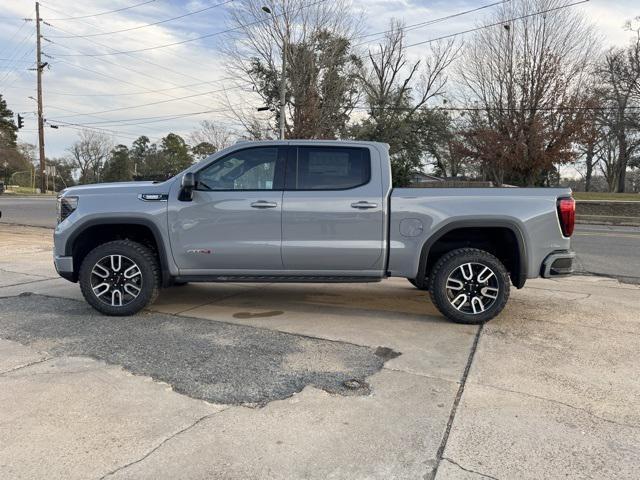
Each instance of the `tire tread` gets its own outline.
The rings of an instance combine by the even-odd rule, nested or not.
[[[435,264],[430,275],[431,281],[430,295],[433,303],[441,313],[451,320],[457,323],[468,324],[482,324],[492,319],[502,311],[508,301],[510,292],[510,279],[505,267],[499,259],[487,251],[475,248],[466,247],[449,251],[440,257]],[[502,284],[503,291],[490,311],[480,314],[472,316],[458,311],[453,312],[446,294],[446,288],[440,288],[440,277],[442,269],[453,259],[461,257],[462,256],[473,256],[481,260],[487,260],[494,264],[498,270],[496,274],[502,276]]]
[[[97,246],[86,255],[83,261],[80,269],[79,282],[81,291],[84,298],[91,306],[105,315],[114,316],[123,316],[132,315],[154,302],[159,294],[161,276],[159,263],[156,254],[149,248],[137,242],[127,239],[110,241]],[[132,304],[123,307],[111,307],[99,301],[92,293],[88,276],[92,267],[91,262],[88,261],[97,250],[105,250],[105,256],[110,248],[123,248],[132,250],[143,258],[147,263],[151,270],[151,289],[148,295],[147,301],[140,308]]]

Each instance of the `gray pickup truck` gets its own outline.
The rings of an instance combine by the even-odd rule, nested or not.
[[[450,320],[465,323],[483,323],[501,312],[509,298],[510,284],[521,289],[528,278],[570,275],[574,256],[569,247],[574,224],[575,204],[569,189],[513,188],[428,189],[420,188],[392,188],[388,145],[374,142],[292,141],[242,142],[213,155],[163,183],[139,182],[87,185],[66,189],[58,198],[58,224],[55,230],[54,262],[59,275],[79,284],[87,303],[106,315],[133,315],[154,300],[160,288],[192,282],[376,282],[389,277],[406,277],[417,289],[428,290],[435,305]]]

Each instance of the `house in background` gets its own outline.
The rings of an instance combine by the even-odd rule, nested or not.
[[[444,182],[444,179],[433,175],[426,174],[423,172],[417,172],[412,175],[411,184],[418,186],[422,184],[428,183],[439,182]]]

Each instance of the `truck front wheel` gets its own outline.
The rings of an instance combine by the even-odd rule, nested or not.
[[[153,251],[141,244],[128,240],[116,240],[100,245],[89,252],[82,262],[79,274],[79,282],[82,293],[87,302],[95,309],[104,314],[112,316],[124,316],[133,315],[155,300],[160,284],[160,273],[157,259]]]
[[[432,301],[441,313],[454,322],[468,324],[481,324],[490,320],[499,314],[507,303],[510,287],[509,276],[503,264],[493,255],[483,250],[471,248],[462,248],[448,252],[439,259],[434,266],[431,274],[430,291]]]

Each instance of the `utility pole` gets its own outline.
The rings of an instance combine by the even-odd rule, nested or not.
[[[45,164],[44,128],[43,109],[42,82],[42,74],[43,66],[41,60],[41,40],[40,25],[39,2],[35,2],[36,20],[36,59],[37,81],[37,105],[38,127],[40,175],[41,179],[40,185],[41,193],[46,193]]]

